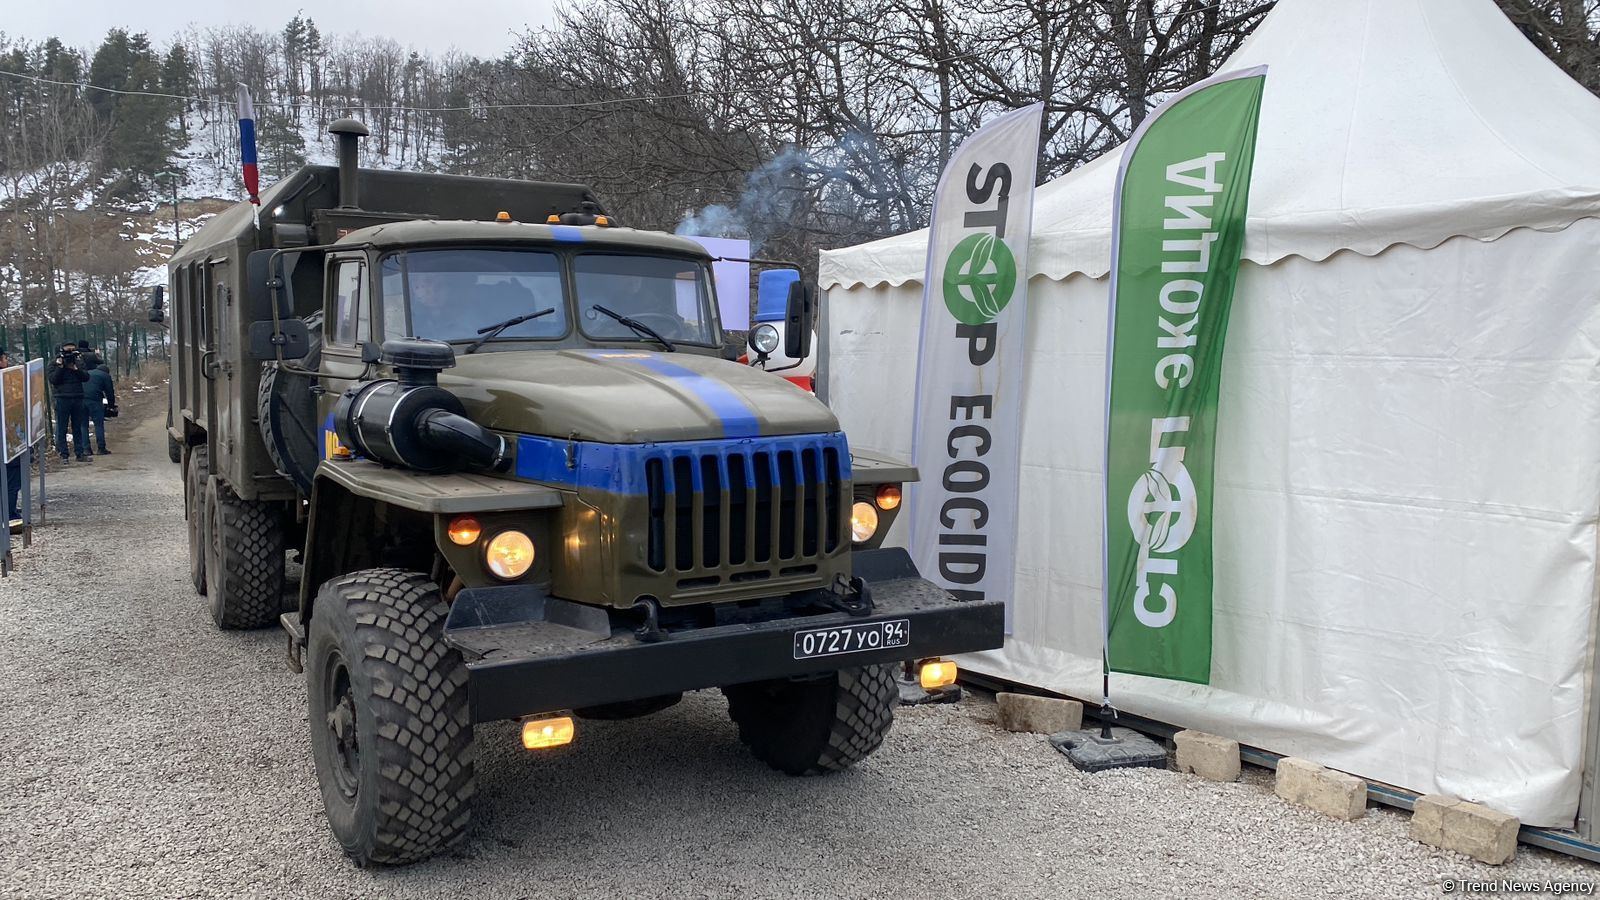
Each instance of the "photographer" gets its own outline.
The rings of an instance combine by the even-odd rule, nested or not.
[[[76,344],[68,343],[48,368],[47,377],[52,387],[56,420],[56,446],[63,462],[69,459],[67,436],[68,422],[72,425],[73,445],[79,462],[91,461],[87,432],[87,417],[84,386],[90,375],[80,367],[80,353]]]
[[[102,363],[88,371],[89,380],[84,384],[85,404],[89,424],[94,433],[97,454],[109,454],[106,444],[105,420],[107,415],[116,416],[116,402],[114,380],[107,366]],[[80,365],[86,368],[89,357],[80,357]]]

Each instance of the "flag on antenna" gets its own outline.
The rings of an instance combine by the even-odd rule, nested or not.
[[[244,183],[251,203],[259,207],[260,203],[255,127],[255,115],[250,94],[246,86],[240,84],[238,88],[238,110],[240,137],[241,159]]]

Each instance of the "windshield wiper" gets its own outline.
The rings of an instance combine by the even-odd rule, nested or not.
[[[550,307],[536,312],[517,316],[477,330],[478,335],[483,335],[464,351],[463,355],[470,354],[476,351],[486,342],[496,337],[503,331],[508,328],[555,312],[555,307]]]
[[[642,337],[646,337],[657,341],[669,352],[675,352],[675,345],[653,329],[632,318],[614,311],[598,304],[592,304],[591,308],[609,316],[629,328]]]

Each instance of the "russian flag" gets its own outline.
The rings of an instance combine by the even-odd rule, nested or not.
[[[240,84],[238,88],[238,110],[241,156],[244,183],[251,203],[259,207],[259,174],[258,170],[255,125],[255,116],[251,97],[246,86]]]

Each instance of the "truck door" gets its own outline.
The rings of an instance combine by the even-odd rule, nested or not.
[[[188,404],[185,392],[189,386],[190,342],[188,319],[192,304],[186,293],[186,265],[171,268],[169,275],[169,295],[168,308],[170,315],[169,338],[169,358],[170,364],[168,425],[177,427],[179,434],[186,434],[185,419]]]
[[[205,415],[205,403],[209,382],[202,374],[201,364],[210,360],[203,357],[209,347],[206,332],[207,317],[205,309],[209,299],[198,276],[198,262],[183,265],[180,275],[183,285],[184,313],[182,366],[183,410],[190,421],[203,425],[207,422]]]
[[[322,456],[327,459],[333,443],[332,409],[340,394],[360,377],[367,367],[361,360],[361,345],[374,339],[371,332],[371,293],[367,261],[363,253],[329,255],[325,272],[324,341],[322,353],[322,370],[330,376],[323,381],[326,391],[321,398],[319,413],[322,423]]]
[[[216,310],[217,302],[216,283],[212,276],[210,260],[190,264],[190,285],[196,296],[194,324],[195,324],[196,370],[194,405],[194,420],[206,428],[211,472],[220,472],[218,440],[220,424],[214,417],[216,406],[216,379],[220,372],[216,336]]]
[[[227,259],[209,262],[205,275],[212,314],[210,318],[208,384],[212,445],[210,449],[212,471],[236,480],[247,479],[250,473],[238,471],[233,463],[240,423],[235,385],[237,352],[236,317],[237,312],[233,290],[229,280],[231,271]]]

